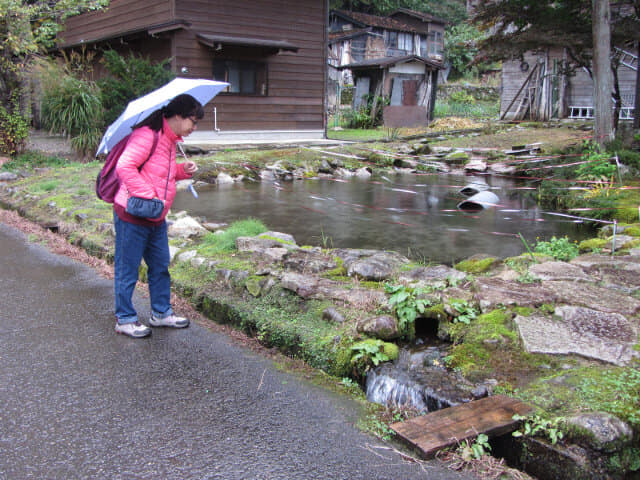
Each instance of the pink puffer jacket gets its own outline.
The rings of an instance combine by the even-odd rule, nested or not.
[[[116,171],[121,182],[120,186],[115,198],[114,203],[126,208],[128,197],[133,196],[149,199],[156,198],[166,200],[162,216],[156,220],[164,219],[172,204],[176,193],[175,181],[192,177],[184,171],[183,164],[176,164],[176,144],[183,139],[175,134],[164,119],[163,129],[159,133],[158,141],[155,151],[145,164],[153,145],[154,133],[150,127],[142,127],[134,130],[125,149],[118,160]],[[137,169],[144,163],[141,172]]]

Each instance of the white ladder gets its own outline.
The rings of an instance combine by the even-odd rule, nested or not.
[[[637,72],[638,64],[638,57],[631,53],[621,49],[617,47],[614,47],[615,53],[613,54],[620,58],[620,63]]]

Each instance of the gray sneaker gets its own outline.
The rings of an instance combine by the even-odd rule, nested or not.
[[[187,318],[177,316],[173,314],[163,318],[159,318],[152,314],[149,322],[151,326],[156,327],[162,327],[183,328],[188,327],[190,323]]]
[[[140,338],[148,336],[151,334],[151,329],[137,321],[123,324],[116,323],[115,330],[118,333],[126,335],[132,337],[136,338]]]

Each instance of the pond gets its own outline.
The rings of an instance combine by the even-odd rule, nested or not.
[[[270,229],[292,234],[299,245],[308,245],[339,248],[364,248],[393,250],[414,259],[450,264],[477,253],[484,253],[502,258],[517,255],[526,250],[519,234],[523,236],[531,247],[537,239],[547,240],[553,236],[565,236],[578,241],[595,235],[595,230],[578,220],[543,211],[535,202],[535,186],[500,177],[420,174],[414,175],[392,175],[368,179],[309,179],[286,182],[249,182],[199,187],[197,200],[187,191],[178,192],[172,211],[187,210],[190,214],[210,222],[231,222],[249,217],[261,219]],[[474,211],[463,211],[457,207],[466,197],[459,192],[462,188],[476,182],[498,197],[496,202]]]

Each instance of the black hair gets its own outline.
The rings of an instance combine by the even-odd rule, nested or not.
[[[178,115],[183,118],[192,117],[199,119],[204,118],[204,108],[195,98],[187,94],[182,94],[173,98],[168,104],[152,113],[139,123],[133,126],[134,129],[144,126],[148,126],[155,131],[161,131],[163,124],[163,119],[172,117]]]

